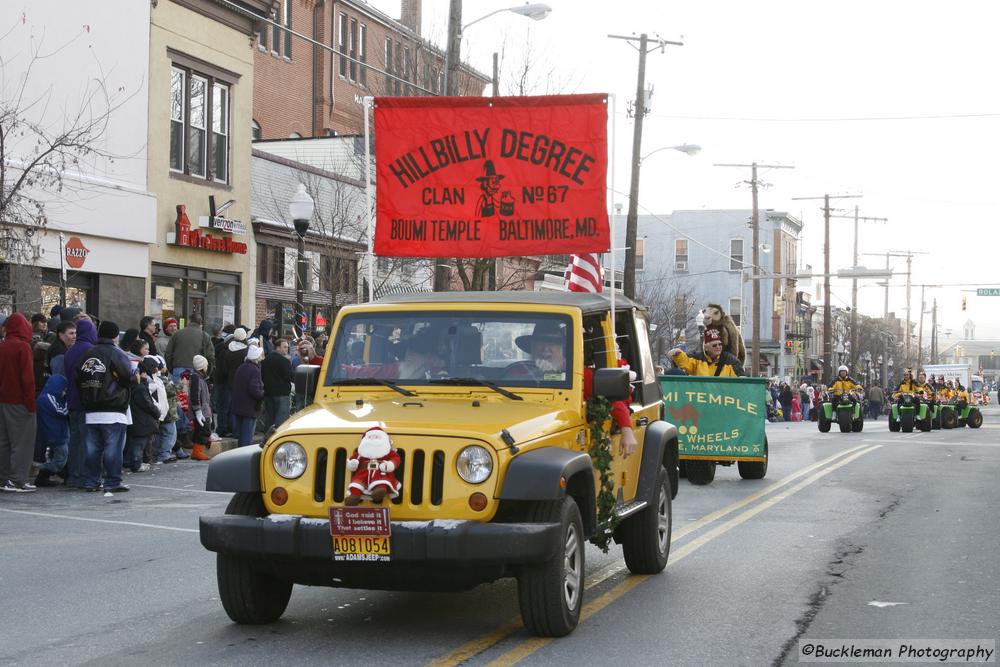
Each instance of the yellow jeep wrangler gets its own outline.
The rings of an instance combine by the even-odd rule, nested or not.
[[[671,500],[677,492],[677,429],[663,420],[662,396],[651,357],[646,313],[624,297],[616,303],[615,330],[621,355],[637,376],[618,366],[612,334],[609,298],[603,294],[509,292],[402,295],[340,310],[323,365],[298,367],[295,386],[313,397],[311,405],[291,417],[262,445],[233,449],[211,460],[206,489],[235,493],[224,515],[200,517],[201,544],[216,553],[220,598],[228,616],[238,623],[268,623],[280,618],[287,606],[293,584],[392,590],[463,590],[510,575],[517,578],[522,619],[529,631],[542,636],[564,636],[576,626],[584,599],[585,541],[601,535],[619,542],[632,573],[657,573],[665,567],[670,547]],[[624,457],[611,421],[596,427],[596,434],[610,433],[610,459],[596,467],[589,452],[593,435],[586,416],[590,395],[627,403],[638,449]],[[392,441],[384,451],[364,443]]]

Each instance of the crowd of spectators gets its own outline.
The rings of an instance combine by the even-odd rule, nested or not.
[[[323,351],[310,335],[293,342],[276,336],[272,323],[265,319],[255,328],[231,325],[204,330],[200,315],[192,315],[182,329],[175,318],[164,319],[161,327],[153,316],[140,317],[135,328],[120,329],[117,323],[86,314],[78,308],[53,306],[49,316],[14,313],[0,321],[0,491],[23,493],[56,486],[109,493],[129,491],[124,476],[145,473],[158,466],[184,459],[208,460],[212,443],[226,437],[236,438],[238,446],[250,445],[257,435],[279,427],[302,402],[294,400],[293,372],[300,363],[321,364]]]

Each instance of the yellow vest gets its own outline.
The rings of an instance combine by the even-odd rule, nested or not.
[[[851,378],[841,379],[838,377],[832,384],[830,388],[830,393],[847,393],[856,389],[860,388],[860,385],[856,384]]]

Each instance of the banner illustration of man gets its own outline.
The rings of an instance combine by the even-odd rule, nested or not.
[[[513,216],[515,208],[515,200],[510,190],[506,190],[500,195],[501,181],[506,177],[502,174],[497,174],[493,160],[486,159],[484,163],[483,174],[477,178],[482,193],[477,202],[475,217],[492,217],[496,214],[497,206],[497,195],[500,194],[499,201],[500,216]]]

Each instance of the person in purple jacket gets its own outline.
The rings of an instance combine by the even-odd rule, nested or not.
[[[246,359],[239,367],[236,372],[232,389],[231,406],[231,411],[237,428],[238,446],[243,447],[251,444],[264,393],[264,389],[260,367],[260,361],[263,354],[262,348],[256,345],[251,345],[247,348]]]
[[[84,411],[76,382],[76,377],[80,364],[90,349],[97,341],[97,329],[89,319],[80,319],[77,323],[77,333],[76,342],[66,351],[64,359],[64,369],[68,380],[67,393],[70,432],[68,453],[66,487],[83,488],[86,474],[85,468],[86,436],[87,430]]]
[[[67,380],[65,376],[57,374],[50,376],[36,401],[37,426],[36,433],[35,456],[36,461],[45,461],[34,482],[36,487],[59,486],[64,480],[51,478],[62,473],[67,459],[69,436],[69,413],[66,400]]]

